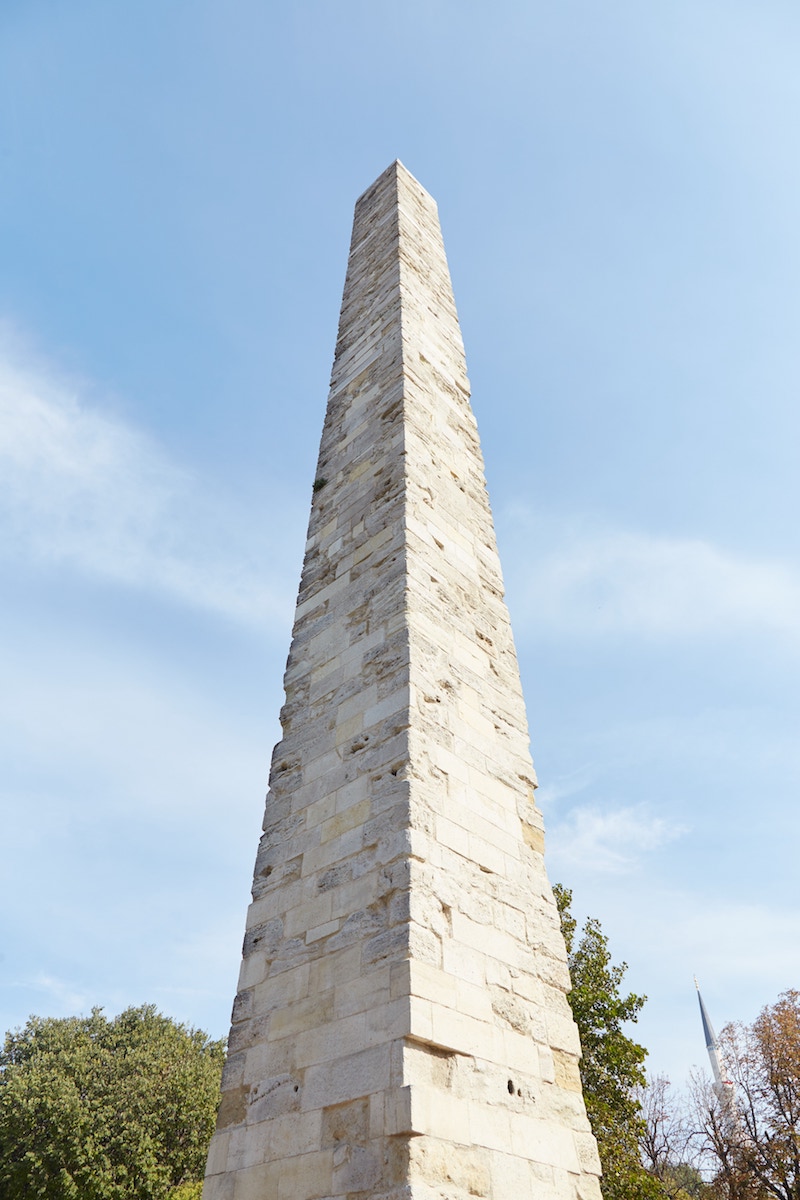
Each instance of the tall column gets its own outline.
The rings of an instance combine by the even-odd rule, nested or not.
[[[555,1198],[597,1200],[599,1166],[580,1091],[578,1038],[566,998],[569,982],[559,920],[543,864],[543,826],[536,804],[525,713],[457,319],[435,203],[400,163],[395,163],[358,199],[329,398],[313,492],[308,539],[286,676],[281,739],[274,753],[217,1126],[209,1157],[204,1200],[438,1200]]]

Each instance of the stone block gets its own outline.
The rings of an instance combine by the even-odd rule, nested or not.
[[[362,1012],[337,1020],[333,1020],[302,1032],[296,1036],[294,1044],[294,1057],[298,1068],[330,1061],[362,1049],[367,1043],[367,1016]]]
[[[390,1043],[385,1043],[333,1061],[310,1067],[306,1070],[302,1101],[304,1109],[326,1107],[369,1095],[386,1089],[390,1082]]]
[[[334,994],[332,989],[318,994],[312,995],[287,1007],[277,1008],[272,1017],[269,1032],[269,1041],[289,1036],[295,1036],[304,1031],[317,1028],[321,1025],[327,1024],[334,1016]]]
[[[215,1137],[208,1159],[207,1170],[207,1175],[215,1175],[224,1171],[227,1163],[228,1153],[230,1141],[230,1133],[224,1132]]]
[[[302,1197],[306,1200],[320,1200],[330,1194],[333,1175],[333,1153],[330,1149],[299,1155],[283,1159],[279,1165],[280,1169],[277,1174],[277,1190],[263,1190],[250,1196],[243,1197],[243,1200],[262,1200],[266,1197],[274,1197],[278,1200],[297,1200]],[[274,1176],[271,1176],[269,1186],[274,1189]]]
[[[202,1193],[203,1200],[234,1200],[234,1191],[236,1184],[236,1175],[229,1171],[218,1174],[207,1171]]]
[[[366,1146],[345,1142],[334,1153],[334,1165],[332,1181],[332,1190],[335,1195],[343,1196],[355,1193],[373,1193],[379,1187],[382,1175],[383,1159],[382,1147],[379,1142]]]
[[[269,1153],[272,1160],[277,1161],[300,1154],[314,1153],[322,1144],[322,1132],[323,1112],[319,1110],[304,1112],[293,1112],[277,1116],[269,1122],[268,1138],[269,1142]]]
[[[380,961],[373,970],[355,979],[346,981],[335,991],[335,1010],[338,1017],[344,1017],[357,1013],[366,1013],[371,1020],[379,1021],[383,1019],[381,1015],[392,999],[390,983],[390,964]]]
[[[254,1125],[285,1114],[298,1112],[300,1107],[300,1078],[292,1074],[286,1074],[261,1080],[250,1089],[247,1113],[248,1125]]]

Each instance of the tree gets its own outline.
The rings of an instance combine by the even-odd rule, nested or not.
[[[695,1140],[683,1106],[674,1101],[669,1079],[662,1074],[648,1080],[646,1087],[637,1091],[642,1121],[639,1143],[642,1162],[649,1173],[658,1179],[670,1200],[689,1200],[694,1197],[704,1197],[709,1194],[698,1165]]]
[[[0,1194],[7,1200],[165,1200],[180,1186],[202,1179],[208,1144],[213,1131],[225,1044],[159,1014],[153,1005],[129,1009],[109,1021],[97,1007],[90,1016],[61,1019],[31,1017],[25,1027],[7,1035],[0,1057]]]
[[[699,1159],[709,1180],[708,1191],[713,1200],[765,1200],[765,1193],[746,1166],[741,1153],[741,1131],[738,1125],[734,1102],[725,1097],[721,1099],[707,1077],[694,1074],[691,1080],[691,1091],[695,1117],[691,1131]]]
[[[800,1200],[800,991],[785,991],[774,1004],[763,1009],[752,1025],[728,1024],[720,1034],[721,1055],[732,1087],[721,1098],[707,1085],[696,1084],[695,1093],[698,1122],[705,1149],[717,1167],[713,1187],[726,1200]]]
[[[628,965],[612,965],[607,940],[597,919],[588,919],[576,944],[577,923],[570,910],[573,895],[569,889],[557,884],[554,891],[566,945],[572,985],[569,1001],[579,1032],[582,1050],[580,1071],[587,1112],[598,1146],[603,1172],[602,1189],[605,1200],[645,1200],[666,1195],[660,1183],[642,1167],[638,1143],[644,1129],[637,1090],[645,1085],[644,1061],[647,1051],[624,1033],[623,1025],[635,1021],[647,998],[633,993],[623,995],[619,989]]]

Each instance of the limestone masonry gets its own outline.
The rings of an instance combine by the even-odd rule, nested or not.
[[[398,162],[358,199],[332,379],[316,475],[304,566],[286,675],[281,739],[274,753],[217,1126],[209,1156],[204,1200],[458,1200],[599,1199],[599,1162],[580,1093],[578,1038],[566,998],[569,981],[558,916],[543,864],[543,824],[536,806],[526,720],[457,318],[434,201]]]

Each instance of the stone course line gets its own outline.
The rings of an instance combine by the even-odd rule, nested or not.
[[[274,752],[217,1124],[209,1155],[203,1200],[598,1200],[599,1160],[581,1096],[578,1037],[566,997],[569,980],[558,915],[543,863],[544,839],[524,706],[458,322],[435,202],[398,161],[357,200],[354,225],[281,714],[282,737]]]

